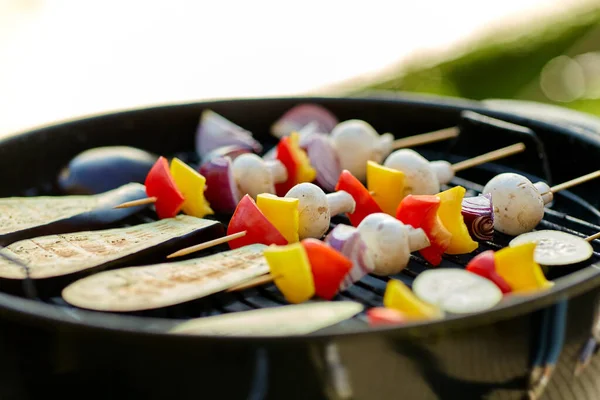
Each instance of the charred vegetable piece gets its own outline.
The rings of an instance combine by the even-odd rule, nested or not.
[[[256,336],[287,336],[308,334],[336,324],[348,319],[361,312],[365,308],[362,304],[350,301],[337,301],[335,302],[319,302],[304,304],[298,304],[232,313],[209,317],[196,318],[179,324],[169,332],[175,334],[198,335]]]
[[[366,313],[369,325],[374,326],[383,326],[396,325],[404,323],[408,320],[404,314],[399,311],[395,309],[383,307],[376,307],[369,309]]]
[[[161,156],[157,161],[148,174],[145,182],[146,190],[148,197],[156,197],[155,208],[159,218],[171,218],[177,215],[181,210],[185,201],[183,195],[177,186],[170,171],[167,159]]]
[[[462,216],[472,238],[482,241],[492,240],[494,232],[494,213],[490,194],[489,194],[463,198],[462,203]]]
[[[257,243],[267,245],[275,244],[276,245],[284,245],[288,243],[284,236],[279,232],[260,210],[254,201],[249,195],[245,195],[239,203],[234,213],[228,226],[227,235],[245,231],[247,232],[243,237],[229,241],[228,243],[231,249],[235,249],[241,247]]]
[[[295,106],[288,111],[271,126],[271,134],[279,138],[286,136],[300,129],[309,124],[313,123],[317,125],[316,130],[321,133],[327,133],[331,132],[338,122],[337,118],[329,111],[320,105],[307,103]]]
[[[297,133],[295,131],[289,136],[282,138],[277,146],[277,151],[276,158],[283,164],[287,171],[287,180],[275,185],[276,194],[280,196],[284,195],[294,186],[299,183],[315,181],[316,173],[315,169],[311,165],[306,152],[299,147],[299,138]]]
[[[442,223],[451,234],[451,240],[449,245],[445,252],[448,254],[465,254],[470,253],[478,248],[478,243],[473,240],[470,235],[461,212],[462,210],[462,200],[467,190],[461,186],[457,186],[440,193],[436,195],[441,202],[437,212]]]
[[[466,270],[488,279],[498,286],[502,293],[508,293],[512,291],[510,285],[497,273],[495,263],[494,250],[489,250],[476,255],[467,265]]]
[[[498,304],[502,298],[502,291],[491,281],[471,272],[460,269],[450,268],[425,270],[417,276],[412,286],[415,295],[427,303],[435,305],[445,311],[457,314],[481,312],[491,308]]]
[[[303,239],[301,243],[305,250],[309,260],[313,276],[316,295],[326,300],[330,300],[336,295],[343,280],[352,267],[352,261],[336,250],[332,247],[323,242],[316,239],[308,238],[310,239]]]
[[[365,217],[374,213],[380,213],[382,211],[369,192],[358,179],[351,174],[348,170],[343,170],[335,189],[338,191],[344,191],[350,194],[354,200],[356,205],[353,213],[346,213],[352,225],[353,226],[358,226]]]
[[[357,228],[342,224],[338,224],[325,238],[325,242],[341,253],[352,261],[353,266],[340,285],[339,291],[343,291],[368,274],[374,271],[375,267],[373,259],[365,241],[362,238],[360,233]]]
[[[394,309],[405,315],[407,319],[411,320],[434,319],[444,317],[444,312],[436,306],[420,300],[403,282],[395,279],[388,280],[383,302],[385,307]]]
[[[430,263],[435,266],[441,263],[442,256],[450,244],[452,237],[450,233],[442,223],[437,213],[441,202],[438,197],[431,195],[409,195],[402,200],[397,212],[397,218],[404,223],[412,226],[415,228],[422,228],[426,234],[430,242],[430,246],[420,250],[421,255]]]
[[[262,152],[262,145],[252,137],[252,133],[244,129],[215,112],[211,110],[204,110],[201,115],[195,138],[196,151],[199,157],[204,158],[205,155],[216,149],[224,146],[235,145],[246,147],[257,153]]]
[[[124,146],[108,146],[95,148],[84,151],[73,158],[61,172],[58,178],[59,188],[66,194],[88,195],[101,193],[118,188],[129,183],[144,183],[146,176],[158,158],[158,156],[140,149]]]
[[[216,157],[203,164],[199,170],[200,174],[206,178],[206,187],[205,196],[214,211],[227,214],[233,213],[237,206],[241,198],[233,174],[232,163],[230,157]]]
[[[590,243],[582,238],[565,232],[550,230],[539,230],[541,231],[530,232],[522,234],[512,240],[508,245],[514,247],[524,243],[536,243],[534,255],[535,261],[539,264],[551,266],[568,265],[584,261],[590,258],[593,254],[593,249]]]
[[[295,243],[284,246],[271,246],[264,250],[264,255],[269,265],[270,272],[274,279],[275,284],[290,303],[301,303],[310,299],[315,295],[315,285],[312,274],[310,262],[306,252],[301,243]]]
[[[299,200],[295,198],[290,198],[280,197],[270,194],[261,194],[257,196],[257,206],[263,214],[280,233],[284,236],[288,243],[294,243],[299,241],[298,231],[299,229],[299,215],[298,208]]]
[[[220,226],[219,222],[181,215],[176,217],[130,227],[44,236],[13,243],[0,251],[25,263],[28,267],[30,279],[43,279],[72,274],[86,270],[113,267],[141,257],[148,251],[158,252],[158,246],[164,247],[167,251],[172,250],[173,245],[186,237],[211,227],[216,228]],[[0,278],[11,279],[25,279],[27,275],[22,267],[4,258],[0,258]]]
[[[367,166],[367,186],[369,191],[374,193],[372,196],[376,203],[378,204],[382,211],[394,217],[398,207],[404,196],[405,174],[401,171],[385,167],[373,161],[368,161]]]
[[[185,199],[183,204],[182,209],[185,214],[201,218],[214,213],[209,204],[206,200],[204,195],[206,179],[192,168],[176,157],[171,161],[170,171],[177,186]]]
[[[524,292],[526,293],[548,289],[552,287],[554,283],[546,279],[540,265],[535,262],[534,255],[536,243],[524,243],[511,247],[506,247],[500,250],[495,253],[495,260],[496,270],[501,277],[509,284],[513,292]]]
[[[62,296],[66,302],[78,307],[100,311],[127,312],[161,308],[205,297],[266,273],[270,270],[262,253],[267,246],[256,244],[204,257],[169,263],[124,268],[101,272],[81,279],[67,286],[62,292]]]
[[[105,228],[109,224],[119,221],[140,211],[144,206],[119,209],[113,209],[116,205],[126,202],[146,198],[145,187],[138,183],[130,183],[116,189],[96,195],[66,196],[14,197],[0,199],[0,245],[5,246],[13,242],[39,236]]]

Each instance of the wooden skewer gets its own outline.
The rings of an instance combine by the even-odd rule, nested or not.
[[[114,207],[114,209],[127,208],[143,205],[155,203],[157,201],[157,197],[147,197],[149,198],[144,198],[132,201],[122,203]]]
[[[199,251],[221,244],[228,242],[232,240],[240,238],[246,235],[247,231],[242,231],[229,235],[196,245],[185,248],[175,252],[167,256],[167,258],[172,258],[185,256],[195,252]]]
[[[596,239],[600,238],[600,232],[599,232],[595,234],[587,237],[583,240],[585,240],[589,242],[590,242]]]
[[[522,143],[519,143],[483,154],[479,156],[456,163],[451,166],[454,172],[462,171],[463,170],[482,164],[502,158],[521,152],[525,150],[525,145]]]
[[[226,290],[226,292],[240,291],[272,282],[275,280],[275,276],[270,274],[266,274],[249,280],[243,283],[233,286]]]
[[[560,184],[554,186],[549,189],[553,193],[566,189],[596,178],[600,177],[600,170],[596,171]]]
[[[392,144],[392,149],[397,149],[417,146],[423,144],[432,143],[438,141],[449,139],[458,136],[460,132],[458,127],[451,127],[436,131],[417,135],[399,139],[395,140]]]

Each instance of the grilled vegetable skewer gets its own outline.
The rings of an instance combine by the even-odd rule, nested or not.
[[[398,150],[389,155],[383,164],[383,166],[404,172],[405,178],[405,182],[403,190],[403,198],[409,194],[422,195],[434,195],[440,192],[440,186],[448,183],[453,179],[456,172],[522,152],[526,149],[524,143],[518,143],[476,157],[453,164],[446,161],[429,161],[413,150],[407,149]]]
[[[502,173],[491,179],[484,187],[482,193],[491,195],[494,208],[494,228],[503,233],[514,236],[528,232],[534,229],[543,218],[545,205],[551,202],[555,193],[596,178],[600,177],[600,170],[593,172],[552,187],[543,182],[532,183],[529,179],[521,175],[513,173]]]
[[[310,183],[302,183],[294,186],[283,198],[267,193],[259,195],[256,204],[248,195],[239,203],[228,227],[227,236],[221,239],[223,243],[229,239],[231,248],[242,246],[255,243],[283,245],[307,238],[321,238],[326,232],[329,227],[331,216],[347,212],[353,212],[356,203],[349,194],[343,191],[325,194],[318,186]],[[185,256],[205,248],[203,244],[183,249],[168,256],[170,258]],[[241,232],[253,232],[249,236]]]

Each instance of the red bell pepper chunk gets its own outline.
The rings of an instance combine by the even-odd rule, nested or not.
[[[466,270],[479,275],[490,280],[497,285],[503,294],[509,293],[513,290],[508,283],[496,271],[495,265],[494,250],[489,250],[481,253],[472,259],[467,265]]]
[[[298,166],[294,156],[294,152],[291,146],[290,139],[289,137],[284,137],[279,142],[277,146],[276,157],[284,166],[287,171],[287,180],[284,182],[275,184],[275,191],[278,196],[284,196],[292,187],[296,185]]]
[[[300,241],[305,250],[311,266],[315,288],[315,294],[326,300],[331,300],[337,293],[341,283],[345,277],[349,272],[353,265],[352,261],[346,257],[329,245],[317,239],[308,238]]]
[[[437,211],[441,202],[437,196],[433,195],[408,195],[401,202],[397,210],[396,216],[398,220],[415,228],[422,228],[432,245],[420,250],[421,255],[431,264],[435,266],[441,264],[442,255],[449,247],[452,237],[450,233],[444,226],[438,216]]]
[[[160,219],[167,218],[174,218],[181,210],[185,200],[183,195],[177,187],[171,173],[167,159],[161,156],[156,162],[148,173],[145,182],[146,194],[150,197],[156,197],[155,207],[157,214]]]
[[[336,191],[344,191],[350,194],[356,203],[355,210],[352,214],[348,213],[347,215],[353,227],[357,227],[364,218],[371,214],[384,212],[382,210],[362,183],[347,170],[343,170],[339,178],[335,188]]]
[[[408,318],[403,314],[399,311],[391,308],[383,307],[374,307],[367,310],[366,315],[368,319],[369,325],[374,326],[385,326],[403,324],[401,323],[407,322]]]
[[[228,242],[231,249],[234,249],[248,245],[254,244],[277,245],[285,245],[289,243],[283,236],[268,220],[259,209],[252,197],[246,194],[238,204],[228,225],[227,236],[236,233],[246,231],[246,235]]]

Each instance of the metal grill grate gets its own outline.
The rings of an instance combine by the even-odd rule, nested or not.
[[[288,304],[274,284],[268,284],[263,286],[232,293],[222,292],[198,300],[159,309],[130,313],[128,315],[179,320],[278,306]],[[600,231],[600,226],[582,219],[583,218],[600,221],[600,212],[581,198],[565,191],[558,194],[555,203],[560,203],[560,209],[546,208],[545,216],[538,228],[558,230],[585,237]],[[410,263],[401,273],[387,277],[383,276],[369,275],[343,292],[338,294],[334,300],[351,300],[361,302],[368,308],[382,305],[384,292],[389,279],[399,279],[410,287],[419,273],[432,266],[416,253],[412,253]],[[479,242],[480,246],[473,253],[462,255],[444,255],[442,262],[438,268],[463,268],[476,255],[487,250],[498,250],[508,245],[510,237],[495,231],[494,241]],[[600,261],[600,243],[595,240],[592,244],[595,250],[592,257],[585,262],[575,265],[546,270],[547,278],[554,279]],[[475,169],[474,176],[481,177],[506,172],[520,172],[535,182],[542,179],[495,164],[487,164]],[[155,221],[156,217],[153,210],[147,209],[114,226],[128,226]],[[468,196],[478,195],[484,186],[466,179],[457,177],[444,190],[457,185],[465,187]],[[59,296],[45,298],[36,298],[36,300],[59,306],[67,313],[76,312],[77,308],[68,304]],[[24,195],[60,194],[54,185],[47,184],[42,187],[28,190]],[[193,257],[200,257],[229,249],[225,244],[193,254]],[[423,152],[424,157],[431,159],[461,160],[452,156]],[[345,217],[337,216],[332,219],[330,230],[340,223],[350,223]],[[355,316],[354,320],[365,321],[364,312]],[[214,216],[213,218],[225,223],[229,222],[226,217]],[[35,281],[25,283],[35,286]],[[158,263],[166,260],[154,260]]]

